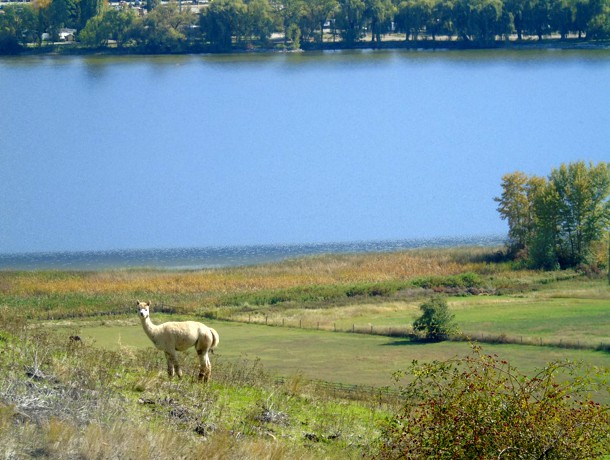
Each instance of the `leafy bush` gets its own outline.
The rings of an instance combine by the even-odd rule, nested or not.
[[[470,272],[457,275],[443,276],[437,276],[423,277],[414,279],[412,283],[414,286],[426,289],[441,288],[470,288],[481,287],[482,281],[479,275],[475,273]]]
[[[434,297],[419,306],[423,314],[413,322],[413,329],[419,332],[423,332],[425,339],[433,341],[441,341],[447,339],[451,333],[455,332],[456,328],[454,321],[454,315],[449,312],[448,306],[446,300],[442,297]]]
[[[552,362],[530,378],[495,355],[485,355],[480,347],[474,346],[472,354],[462,358],[424,364],[414,362],[408,371],[415,379],[401,390],[405,400],[403,408],[384,428],[379,458],[419,459],[423,458],[446,459],[466,458],[489,459],[561,459],[596,458],[610,452],[610,420],[609,407],[593,401],[590,396],[593,391],[608,391],[608,375],[593,377],[591,370],[585,370],[584,377],[576,377],[577,365],[567,362]],[[399,380],[405,373],[395,374]],[[598,395],[606,400],[608,395]]]

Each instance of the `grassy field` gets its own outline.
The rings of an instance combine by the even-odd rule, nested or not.
[[[221,343],[213,358],[217,360],[259,359],[263,367],[274,374],[285,377],[300,375],[308,379],[316,379],[347,384],[382,386],[394,385],[393,372],[404,369],[414,360],[426,361],[447,359],[467,354],[470,346],[467,342],[446,342],[430,344],[417,343],[401,338],[306,329],[206,320],[207,324],[220,332]],[[484,344],[486,352],[497,354],[522,370],[529,372],[542,367],[549,361],[566,359],[571,360],[581,360],[595,366],[610,367],[610,354],[602,351],[567,349],[555,347],[506,344]],[[105,349],[118,350],[122,348],[146,349],[153,347],[137,320],[105,321],[103,326],[99,321],[82,322],[66,329],[65,337],[76,332],[85,340]],[[181,356],[182,362],[194,366],[197,358],[193,350]],[[168,317],[162,316],[157,318],[152,319],[162,322]]]
[[[553,360],[583,361],[590,369],[610,370],[610,286],[605,278],[589,278],[575,272],[541,272],[515,269],[490,249],[470,248],[449,250],[419,250],[385,254],[318,256],[253,267],[182,272],[137,269],[94,272],[0,272],[0,447],[0,455],[13,458],[56,457],[62,449],[75,458],[106,458],[113,455],[147,458],[194,457],[229,458],[359,458],[373,456],[383,422],[401,406],[392,373],[407,368],[414,361],[443,360],[466,355],[471,346],[461,338],[439,343],[415,342],[408,333],[421,303],[434,295],[445,295],[461,332],[477,340],[482,338],[485,353],[496,354],[529,376]],[[189,376],[182,381],[167,381],[163,353],[153,348],[136,317],[135,302],[135,298],[152,301],[151,318],[156,324],[169,320],[198,319],[218,330],[221,344],[212,358],[213,374],[211,385],[202,385]],[[180,355],[187,376],[196,375],[196,354],[192,351]],[[608,392],[596,394],[596,400],[609,405]],[[75,345],[67,339],[71,335],[79,335],[83,341]]]

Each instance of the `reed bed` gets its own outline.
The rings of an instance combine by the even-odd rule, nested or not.
[[[7,295],[47,295],[73,293],[101,294],[160,293],[168,294],[250,292],[261,290],[283,289],[300,286],[338,284],[360,282],[378,282],[392,280],[404,280],[420,276],[446,276],[468,271],[478,271],[488,264],[480,261],[481,251],[474,248],[458,250],[417,250],[388,253],[341,255],[328,255],[305,257],[278,263],[246,267],[195,271],[119,270],[80,272],[45,271],[37,272],[0,272],[0,293]]]
[[[422,249],[385,253],[361,254],[332,254],[298,258],[277,263],[231,268],[182,271],[143,269],[130,269],[95,271],[68,271],[0,272],[0,307],[17,310],[30,318],[54,319],[130,314],[135,299],[150,300],[160,312],[170,313],[195,314],[211,317],[226,317],[266,305],[285,305],[315,307],[323,304],[324,308],[395,296],[403,296],[412,291],[445,290],[452,295],[468,288],[475,293],[495,291],[547,279],[552,275],[512,270],[509,264],[497,261],[499,252],[495,248]]]

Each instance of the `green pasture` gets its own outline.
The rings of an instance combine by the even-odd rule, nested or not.
[[[563,298],[543,299],[504,296],[500,297],[472,297],[450,298],[448,303],[461,332],[473,338],[484,336],[505,336],[517,342],[522,339],[526,343],[538,343],[540,339],[545,343],[574,344],[593,347],[603,344],[610,345],[610,300],[602,299],[567,299]],[[420,313],[417,304],[392,302],[384,309],[379,307],[372,313],[366,310],[349,318],[338,319],[333,325],[344,330],[354,326],[358,328],[373,326],[373,330],[385,327],[407,327]]]
[[[447,299],[460,331],[466,335],[476,339],[483,337],[505,337],[511,342],[575,345],[594,348],[601,344],[610,345],[610,286],[604,281],[584,282],[580,280],[564,282],[532,292],[510,295],[490,295],[451,297]],[[315,309],[287,309],[264,316],[252,317],[252,321],[266,320],[271,323],[314,328],[346,330],[368,330],[382,332],[390,328],[407,328],[420,315],[419,306],[422,300],[391,300],[371,304]],[[242,320],[250,320],[242,316]]]
[[[610,344],[610,299],[588,299],[566,298],[539,299],[511,298],[489,299],[481,298],[468,300],[463,299],[455,300],[450,304],[454,307],[456,320],[465,334],[470,334],[475,337],[479,334],[491,334],[525,338],[535,341],[539,338],[547,342],[576,344],[596,346],[601,343]]]
[[[232,322],[213,321],[205,320],[206,324],[216,329],[220,335],[220,344],[212,360],[260,359],[263,368],[274,374],[288,377],[298,375],[308,378],[350,384],[389,386],[394,383],[392,373],[397,370],[406,368],[413,360],[424,361],[446,359],[467,354],[470,344],[462,342],[445,342],[433,344],[412,343],[404,339],[381,336],[309,329],[291,328]],[[581,360],[589,364],[606,368],[610,366],[610,354],[606,352],[523,345],[493,345],[485,344],[483,349],[507,360],[523,372],[531,372],[554,360]],[[78,333],[83,340],[93,342],[96,346],[109,349],[154,347],[144,333],[138,319],[121,321],[89,321],[63,327],[59,330],[66,334]],[[181,359],[195,363],[197,357],[192,350],[182,355]],[[152,320],[157,323],[168,319],[159,315]]]

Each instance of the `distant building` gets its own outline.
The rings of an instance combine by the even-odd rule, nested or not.
[[[60,42],[61,41],[74,41],[77,30],[75,29],[65,28],[61,28],[63,29],[60,29],[58,34]]]
[[[62,42],[71,42],[75,40],[77,30],[68,28],[61,28],[58,32],[58,40]],[[46,32],[41,35],[42,41],[49,41],[52,39],[52,35]]]

